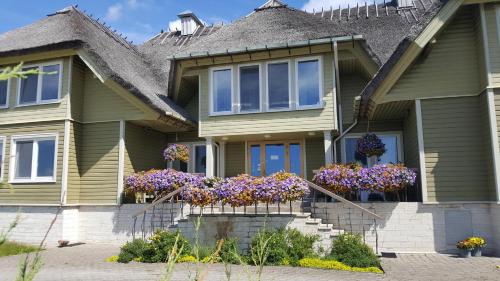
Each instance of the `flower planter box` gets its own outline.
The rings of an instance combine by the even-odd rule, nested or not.
[[[459,249],[459,256],[462,258],[470,258],[472,253],[472,250],[470,249]]]
[[[472,253],[471,253],[473,257],[481,257],[482,255],[482,248],[478,247],[476,249],[475,247],[472,251]]]

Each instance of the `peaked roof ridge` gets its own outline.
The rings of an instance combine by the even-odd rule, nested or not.
[[[287,7],[286,3],[285,5],[281,0],[270,0],[268,1],[259,7],[254,10],[258,11],[261,10],[274,8]]]

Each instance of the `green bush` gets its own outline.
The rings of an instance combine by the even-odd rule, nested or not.
[[[240,262],[239,258],[237,257],[242,257],[242,254],[238,244],[238,239],[236,238],[229,238],[225,239],[222,245],[218,257],[219,255],[219,261],[232,264],[239,264]]]
[[[326,258],[336,260],[345,264],[352,267],[358,267],[362,268],[373,267],[380,267],[380,262],[378,258],[370,247],[364,243],[359,235],[343,234],[333,241],[331,253]]]
[[[127,242],[126,244],[121,247],[121,250],[117,261],[121,263],[126,263],[130,262],[136,258],[142,257],[147,247],[147,242],[141,239],[136,239],[131,242]]]
[[[267,246],[267,258],[265,262],[266,265],[298,265],[298,261],[303,258],[316,256],[313,247],[314,243],[319,240],[319,237],[314,235],[305,235],[295,229],[288,229],[280,228],[280,229],[273,231],[268,230],[260,231],[257,235],[253,237],[250,253],[251,257],[255,258],[257,250],[263,243],[269,239]]]
[[[118,262],[123,263],[127,263],[133,260],[148,263],[154,263],[167,262],[169,254],[174,246],[177,235],[180,235],[177,244],[179,250],[182,246],[182,252],[179,253],[180,256],[190,255],[191,251],[191,247],[188,240],[177,232],[162,231],[158,230],[146,241],[140,239],[136,239],[131,242],[127,242],[122,248],[118,257]]]

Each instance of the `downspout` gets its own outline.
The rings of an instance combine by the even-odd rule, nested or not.
[[[342,108],[341,104],[340,85],[340,79],[338,63],[338,46],[336,40],[334,43],[334,63],[335,79],[335,83],[334,88],[336,95],[337,112],[339,127],[339,131],[342,136],[343,131],[343,127]]]

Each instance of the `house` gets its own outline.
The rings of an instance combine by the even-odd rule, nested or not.
[[[53,242],[62,238],[74,241],[100,242],[121,241],[130,237],[130,214],[138,209],[123,194],[125,175],[142,170],[165,167],[161,152],[168,143],[189,144],[192,158],[189,163],[173,163],[178,170],[228,178],[243,173],[259,176],[285,170],[311,180],[314,170],[335,162],[365,161],[355,154],[355,142],[364,132],[374,132],[382,138],[388,151],[378,160],[382,163],[401,162],[419,171],[419,185],[409,192],[410,202],[365,203],[387,219],[379,228],[382,249],[403,252],[449,251],[463,235],[483,235],[490,241],[491,250],[500,250],[500,157],[497,118],[500,114],[500,55],[500,4],[484,0],[449,0],[395,1],[391,3],[307,12],[295,9],[278,0],[270,0],[245,17],[227,25],[206,26],[192,11],[181,12],[182,30],[162,32],[140,45],[134,45],[74,6],[62,9],[33,24],[0,35],[0,68],[24,62],[24,67],[58,73],[0,82],[0,179],[13,187],[0,189],[0,227],[6,225],[20,212],[25,218],[14,234],[15,239],[29,242],[38,241],[55,213],[60,212],[59,221],[51,233]],[[323,206],[342,213],[332,202]]]

